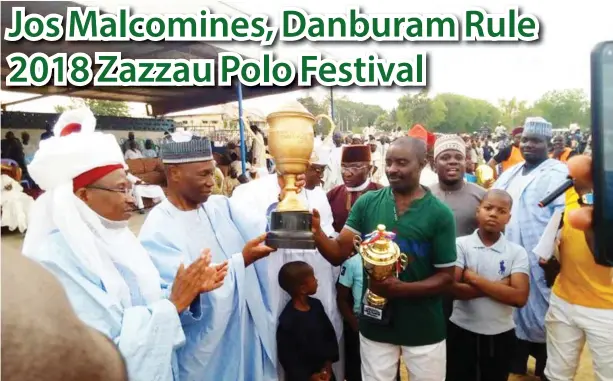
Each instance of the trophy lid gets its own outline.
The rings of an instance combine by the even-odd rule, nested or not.
[[[275,111],[269,114],[266,119],[273,118],[282,114],[300,114],[306,117],[314,120],[314,116],[310,113],[306,107],[296,100],[292,100],[284,104]]]
[[[387,232],[385,225],[381,224],[377,226],[377,230],[369,234],[362,243],[362,247],[361,254],[364,260],[372,264],[381,266],[395,263],[400,258],[400,250],[397,244],[392,240],[395,238],[395,234],[391,232]]]

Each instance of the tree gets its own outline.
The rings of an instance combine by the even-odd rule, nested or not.
[[[495,106],[486,101],[452,93],[444,93],[436,96],[434,101],[440,101],[444,103],[446,109],[445,118],[439,125],[433,125],[432,128],[439,132],[451,133],[454,132],[471,132],[477,130],[485,125],[490,126],[495,125],[498,121],[500,113]]]
[[[525,119],[533,113],[533,111],[526,101],[518,101],[515,96],[512,99],[508,100],[503,99],[499,100],[500,120],[503,124],[509,128],[513,128],[524,123]]]
[[[298,98],[298,102],[302,104],[310,113],[316,116],[323,114],[328,114],[327,108],[323,102],[318,102],[311,96]],[[330,124],[328,120],[322,119],[316,124],[314,128],[316,134],[324,134],[330,130]]]
[[[66,106],[62,105],[56,105],[54,108],[56,112],[61,113],[67,110],[75,109],[84,107],[88,107],[92,111],[94,115],[130,117],[129,106],[126,102],[91,99],[71,98],[70,104]]]
[[[565,128],[573,123],[577,123],[581,126],[590,126],[590,103],[584,91],[580,89],[568,89],[566,90],[555,90],[545,93],[534,105],[533,110],[534,116],[540,116],[551,122],[554,128]]]
[[[396,109],[392,109],[390,112],[385,111],[379,115],[375,121],[374,125],[379,129],[383,131],[391,131],[395,129],[397,125],[396,114]]]
[[[434,131],[434,126],[437,126],[445,119],[447,110],[445,104],[439,99],[429,99],[427,90],[423,90],[414,95],[407,94],[398,99],[397,118],[399,126],[410,127],[416,124],[420,124],[429,129]]]

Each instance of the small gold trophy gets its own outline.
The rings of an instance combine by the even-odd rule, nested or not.
[[[327,118],[331,123],[333,130],[336,125],[325,115],[314,117],[300,102],[294,101],[267,116],[267,122],[269,126],[268,139],[269,151],[274,160],[278,172],[283,176],[284,182],[283,197],[278,204],[276,210],[271,213],[270,220],[270,230],[267,235],[265,244],[273,248],[306,249],[316,249],[312,233],[312,216],[308,209],[298,197],[296,182],[297,175],[306,173],[314,145],[314,123],[321,118]]]
[[[378,225],[377,230],[366,236],[363,241],[356,235],[354,243],[358,252],[362,257],[364,268],[369,277],[378,281],[382,281],[391,276],[396,276],[408,265],[408,259],[406,255],[400,252],[400,247],[392,240],[396,237],[394,233],[385,231],[386,227],[383,225]],[[386,308],[387,303],[387,299],[373,293],[369,288],[363,298],[361,318],[382,324],[388,324],[390,319],[389,312]]]
[[[489,165],[483,164],[477,167],[475,171],[475,175],[477,179],[477,184],[483,187],[491,186],[491,182],[494,178],[494,171]]]

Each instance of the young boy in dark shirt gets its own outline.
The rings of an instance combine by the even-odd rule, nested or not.
[[[320,301],[309,296],[316,293],[318,284],[311,266],[301,260],[287,263],[281,267],[278,277],[280,287],[288,293],[292,299],[285,307],[279,318],[276,337],[278,358],[285,372],[285,381],[336,381],[332,372],[332,363],[339,361],[339,350],[334,329]]]

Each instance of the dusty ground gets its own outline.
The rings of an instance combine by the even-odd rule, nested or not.
[[[593,381],[594,377],[590,353],[587,347],[583,351],[579,368],[576,376],[575,381]],[[21,234],[15,233],[10,233],[8,234],[3,234],[1,238],[1,248],[2,252],[11,251],[17,251],[21,249],[23,238]],[[534,367],[534,361],[531,359],[529,367],[530,367],[529,371],[530,375],[522,376],[512,375],[509,379],[509,381],[538,381],[538,378],[532,376]],[[144,220],[145,215],[135,215],[130,221],[130,227],[137,235]],[[403,367],[401,375],[403,381],[409,381],[408,375],[405,368]]]
[[[574,381],[594,381],[594,375],[592,367],[592,362],[591,355],[589,349],[586,345],[583,351],[581,358],[580,364]],[[539,381],[540,379],[534,376],[534,368],[535,364],[533,359],[531,357],[529,361],[529,366],[528,375],[523,376],[519,375],[511,375],[508,381]],[[410,381],[407,373],[405,368],[403,368],[401,373],[401,377],[402,381]]]

